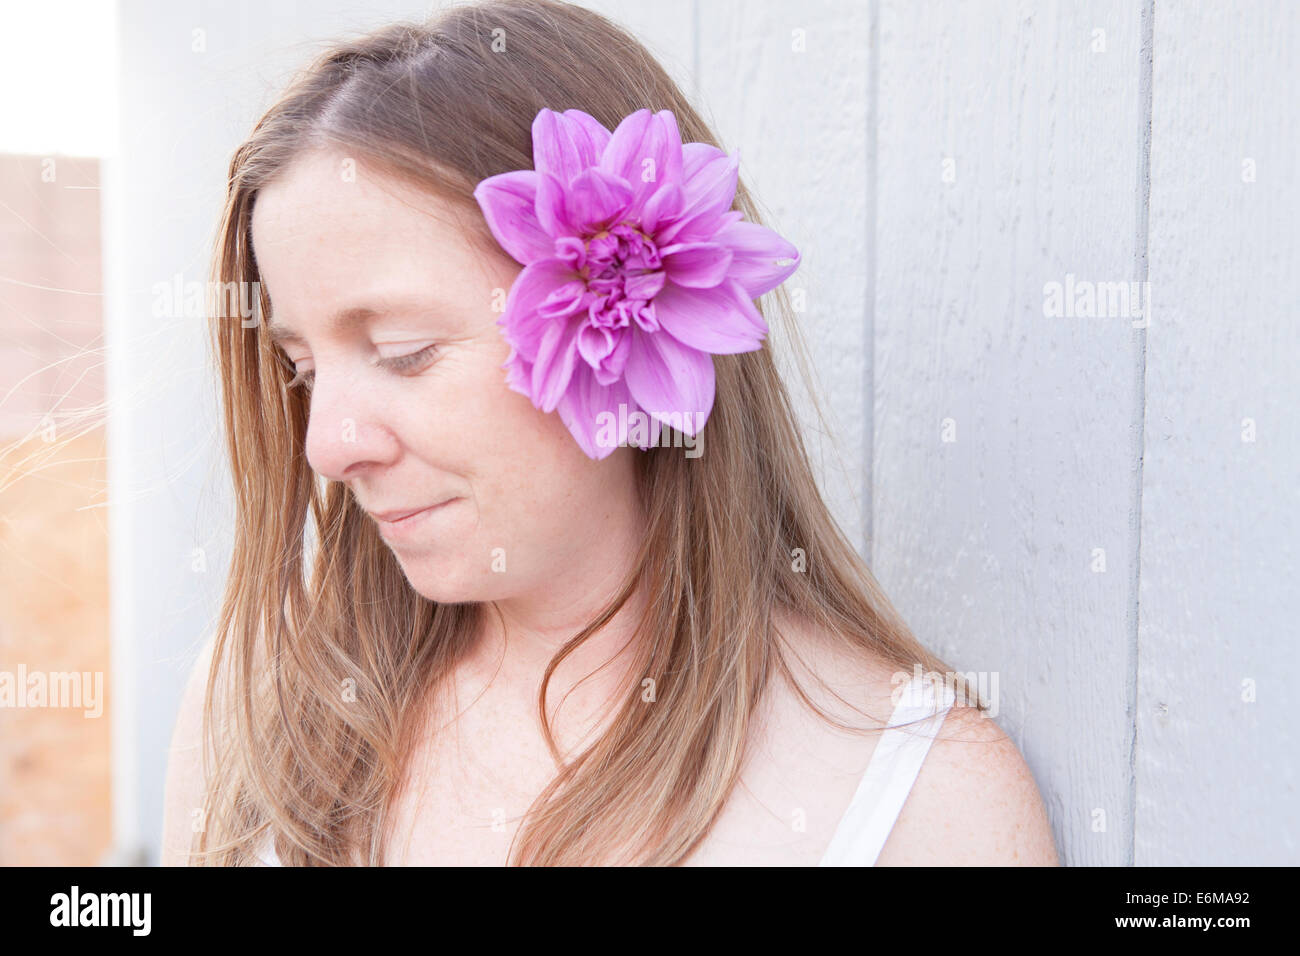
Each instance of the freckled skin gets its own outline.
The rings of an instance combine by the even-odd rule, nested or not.
[[[354,182],[343,179],[341,155],[309,153],[259,194],[253,216],[253,244],[276,322],[289,326],[304,340],[285,342],[284,351],[300,372],[314,372],[306,456],[316,473],[347,483],[363,506],[375,510],[418,508],[455,496],[463,499],[429,517],[417,541],[391,544],[413,588],[430,599],[447,602],[496,601],[539,627],[572,615],[599,585],[621,572],[638,545],[641,522],[633,480],[634,449],[620,449],[600,462],[586,456],[555,413],[542,413],[506,385],[503,365],[509,353],[494,312],[522,267],[503,252],[488,259],[464,238],[443,201],[359,164]],[[331,330],[325,319],[341,308],[378,305],[386,299],[423,300],[425,305]],[[376,359],[411,354],[434,342],[438,351],[412,368],[401,372],[374,366]]]

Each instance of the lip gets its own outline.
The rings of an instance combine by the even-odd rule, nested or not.
[[[437,504],[414,510],[403,510],[383,512],[370,512],[385,539],[400,539],[412,533],[433,515],[460,499],[451,498]]]

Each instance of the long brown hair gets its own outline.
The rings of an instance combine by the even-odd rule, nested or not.
[[[623,862],[668,866],[684,860],[708,833],[739,777],[757,705],[776,674],[789,679],[803,701],[837,726],[794,682],[776,620],[787,615],[833,636],[843,648],[904,669],[949,670],[910,634],[823,503],[769,344],[755,352],[714,357],[717,385],[704,455],[692,459],[666,446],[637,453],[637,481],[648,524],[634,572],[609,606],[563,647],[546,672],[537,707],[559,772],[534,803],[511,845],[511,863],[557,865]],[[285,865],[384,864],[383,840],[426,701],[470,646],[482,605],[440,605],[417,594],[344,483],[316,479],[303,456],[309,399],[287,385],[289,374],[261,325],[214,318],[211,327],[221,385],[237,517],[232,565],[216,636],[203,731],[217,759],[208,779],[204,824],[193,845],[198,863],[251,864],[257,845],[270,836]],[[212,278],[221,283],[260,281],[249,234],[257,193],[308,148],[330,147],[367,160],[459,205],[475,241],[494,244],[471,193],[476,183],[492,174],[532,167],[531,124],[540,108],[585,110],[611,129],[636,109],[672,110],[684,142],[719,143],[680,90],[639,42],[607,19],[585,8],[542,0],[498,0],[446,8],[427,22],[393,24],[335,47],[315,61],[267,112],[233,157]],[[636,634],[639,657],[609,727],[580,755],[560,762],[546,711],[546,684],[558,663],[621,609],[640,585],[648,595]],[[762,306],[766,319],[780,318],[798,349],[788,295],[777,289]],[[759,223],[758,209],[741,183],[733,207]],[[314,555],[304,554],[309,513],[317,536]],[[641,702],[644,678],[655,680],[655,706]]]

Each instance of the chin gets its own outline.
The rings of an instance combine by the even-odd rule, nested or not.
[[[428,600],[444,604],[477,603],[496,599],[503,583],[499,579],[505,577],[480,568],[470,568],[465,562],[415,555],[405,556],[397,551],[396,556],[411,587]]]

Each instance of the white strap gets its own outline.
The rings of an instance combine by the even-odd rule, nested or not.
[[[279,867],[282,865],[274,848],[274,841],[268,836],[259,846],[255,854],[263,866],[270,867]]]
[[[927,680],[922,676],[909,682],[889,722],[891,726],[931,715],[929,719],[908,726],[883,731],[853,798],[820,862],[819,866],[873,866],[890,833],[915,781],[933,740],[955,699],[954,691],[946,682]],[[942,690],[942,707],[937,707],[937,690]]]

